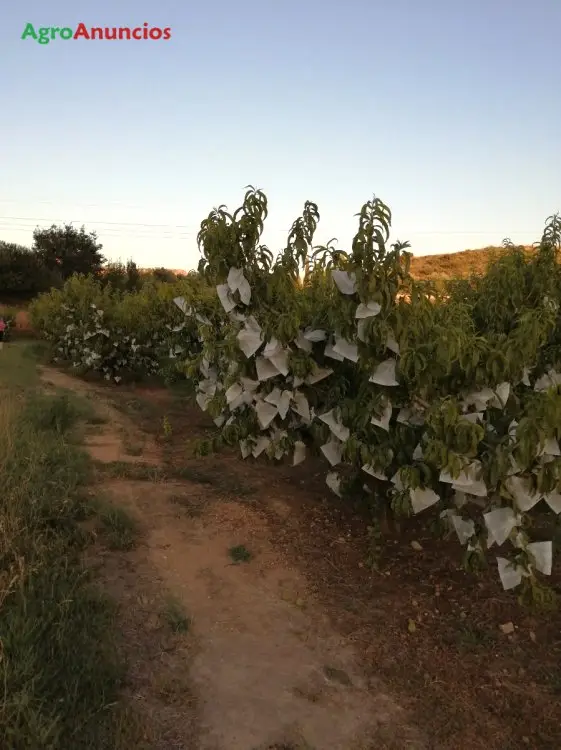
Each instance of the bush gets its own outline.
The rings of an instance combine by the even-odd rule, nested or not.
[[[0,300],[26,300],[60,283],[60,276],[55,272],[51,272],[45,265],[38,254],[26,247],[11,243],[0,242]]]
[[[154,280],[162,282],[172,283],[177,282],[178,278],[177,274],[170,270],[162,267],[151,270],[150,274]]]
[[[31,324],[51,343],[55,360],[70,363],[80,371],[101,373],[105,378],[118,382],[125,376],[155,375],[169,369],[169,364],[188,349],[193,352],[196,344],[193,334],[196,328],[196,322],[187,321],[179,310],[171,302],[179,293],[189,298],[197,294],[197,282],[192,277],[172,285],[153,281],[144,283],[140,291],[120,293],[109,284],[104,284],[92,277],[78,275],[69,279],[62,288],[40,296],[30,307]]]
[[[106,264],[103,269],[100,278],[102,284],[111,287],[112,289],[123,293],[126,292],[138,291],[142,285],[142,276],[135,263],[131,260],[125,265],[120,262],[110,263]]]
[[[369,201],[361,209],[357,233],[349,253],[311,244],[320,214],[314,204],[306,203],[302,217],[294,223],[285,249],[276,258],[259,242],[268,208],[265,195],[251,189],[235,215],[218,208],[202,223],[199,240],[203,258],[199,269],[218,292],[213,305],[194,306],[201,352],[186,362],[186,370],[196,380],[199,406],[208,411],[222,431],[213,445],[238,443],[243,457],[265,455],[277,460],[291,453],[295,464],[304,460],[307,448],[322,453],[331,465],[326,482],[338,495],[365,491],[374,507],[388,506],[395,512],[408,514],[434,508],[466,547],[466,564],[484,564],[486,547],[510,542],[509,558],[497,556],[499,574],[505,589],[523,584],[523,594],[543,595],[535,572],[551,573],[551,541],[531,541],[532,514],[539,500],[546,511],[561,512],[561,424],[560,273],[555,257],[561,243],[561,221],[553,216],[534,255],[509,246],[484,276],[467,284],[438,289],[411,279],[406,243],[388,244],[392,213],[380,200]]]
[[[293,223],[286,246],[276,257],[260,243],[268,202],[262,191],[248,190],[242,207],[233,214],[217,208],[202,223],[198,238],[202,256],[199,273],[176,283],[145,282],[140,292],[119,294],[86,277],[69,279],[63,289],[41,297],[32,307],[32,321],[52,342],[59,357],[119,380],[121,372],[162,372],[176,356],[183,358],[183,371],[196,385],[198,404],[211,415],[219,429],[216,438],[200,447],[203,452],[224,444],[238,444],[244,458],[264,454],[276,461],[290,455],[295,465],[303,461],[307,452],[323,455],[330,465],[325,481],[336,494],[367,499],[372,509],[412,515],[432,508],[466,548],[466,565],[484,565],[488,547],[510,543],[508,557],[497,556],[498,569],[504,588],[522,587],[522,595],[544,596],[536,573],[550,574],[552,543],[532,540],[532,525],[537,511],[561,513],[561,317],[559,311],[561,279],[557,256],[561,243],[561,220],[552,216],[533,254],[507,243],[485,274],[459,282],[433,284],[410,277],[408,243],[389,243],[391,211],[378,199],[367,202],[360,211],[358,230],[349,252],[312,245],[320,214],[315,204],[306,202],[302,216]]]

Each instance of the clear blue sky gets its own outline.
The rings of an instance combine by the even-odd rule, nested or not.
[[[409,239],[416,254],[453,251],[499,242],[508,234],[516,243],[537,240],[546,216],[561,209],[561,64],[559,54],[561,0],[338,0],[228,1],[134,0],[83,2],[72,0],[21,0],[0,5],[2,117],[0,127],[0,239],[29,244],[34,225],[69,220],[97,231],[110,259],[133,257],[141,266],[193,267],[199,258],[195,238],[201,220],[219,203],[237,207],[249,182],[266,191],[271,209],[264,240],[275,250],[283,246],[287,230],[307,199],[317,202],[322,216],[317,240],[323,242],[335,236],[345,248],[354,233],[356,211],[374,192],[394,210],[394,238]],[[44,46],[20,37],[27,21],[37,26],[75,26],[81,21],[92,26],[171,26],[171,41],[56,41]]]

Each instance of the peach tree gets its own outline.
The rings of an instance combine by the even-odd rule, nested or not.
[[[538,503],[555,514],[561,512],[561,393],[561,370],[558,253],[561,235],[561,222],[552,216],[532,257],[513,247],[485,275],[466,284],[436,289],[410,278],[408,243],[389,243],[391,212],[378,198],[365,203],[358,216],[358,231],[348,252],[339,251],[333,242],[319,248],[312,243],[319,219],[318,206],[309,202],[293,225],[285,248],[275,256],[261,241],[268,201],[262,192],[249,187],[242,206],[233,214],[219,206],[202,223],[198,238],[202,256],[199,271],[215,293],[199,303],[178,296],[174,302],[197,325],[199,351],[184,364],[196,383],[198,404],[210,413],[220,431],[214,444],[238,444],[243,458],[265,454],[275,461],[288,456],[298,465],[310,451],[322,454],[329,465],[325,481],[339,495],[360,489],[371,494],[373,503],[390,505],[397,512],[417,514],[434,507],[465,547],[467,564],[483,560],[489,547],[508,548],[496,556],[502,586],[541,595],[537,573],[551,573],[552,542],[532,539],[532,513]]]

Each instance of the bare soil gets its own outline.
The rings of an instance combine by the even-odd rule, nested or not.
[[[231,495],[217,474],[217,483],[187,479],[150,482],[122,478],[100,479],[98,489],[136,518],[143,528],[143,542],[127,554],[107,555],[103,574],[112,594],[121,604],[131,669],[131,696],[142,703],[142,711],[162,747],[195,748],[202,750],[264,750],[277,747],[346,750],[365,748],[426,748],[420,733],[408,725],[406,714],[380,682],[365,674],[351,644],[333,629],[315,594],[283,548],[272,545],[267,517],[255,503]],[[95,394],[97,411],[108,420],[85,441],[94,460],[104,463],[144,461],[162,467],[162,452],[153,439],[107,401],[103,390],[47,368],[43,375],[44,384]],[[177,599],[192,622],[189,635],[167,647],[159,642],[158,593],[163,589]],[[162,710],[162,681],[172,683],[173,707]],[[280,496],[271,511],[282,521],[292,509]],[[241,546],[251,558],[239,563],[228,552]],[[144,447],[140,456],[127,455],[127,443],[133,440]]]
[[[87,438],[88,450],[100,465],[97,489],[138,519],[141,539],[133,550],[118,553],[99,544],[89,554],[120,607],[124,649],[130,663],[127,696],[143,718],[145,749],[215,750],[381,750],[387,749],[492,750],[561,748],[561,614],[532,614],[520,607],[511,593],[503,592],[493,569],[478,578],[460,570],[461,549],[454,540],[443,543],[427,530],[427,517],[390,529],[375,546],[364,515],[334,501],[324,483],[324,468],[311,461],[297,468],[245,461],[234,450],[194,459],[194,442],[212,431],[212,422],[190,401],[162,388],[116,387],[88,383],[47,367],[43,381],[91,396],[106,422]],[[172,633],[164,613],[170,597],[178,601],[191,622],[186,632]],[[551,585],[561,593],[561,571],[558,554]],[[511,634],[500,627],[512,623]],[[164,416],[172,429],[166,434]]]

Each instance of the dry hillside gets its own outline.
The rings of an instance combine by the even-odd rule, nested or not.
[[[491,259],[505,251],[502,247],[489,246],[484,248],[473,250],[466,250],[452,253],[413,257],[411,261],[411,272],[414,277],[421,280],[434,279],[447,279],[467,277],[473,273],[479,274],[484,273]]]
[[[451,253],[412,257],[411,264],[411,272],[414,277],[421,280],[436,279],[447,279],[467,277],[473,273],[480,274],[485,272],[491,259],[504,252],[504,247],[489,246],[481,249],[470,249]],[[173,273],[186,275],[186,271],[174,269]],[[148,272],[154,269],[141,269],[142,272]]]

